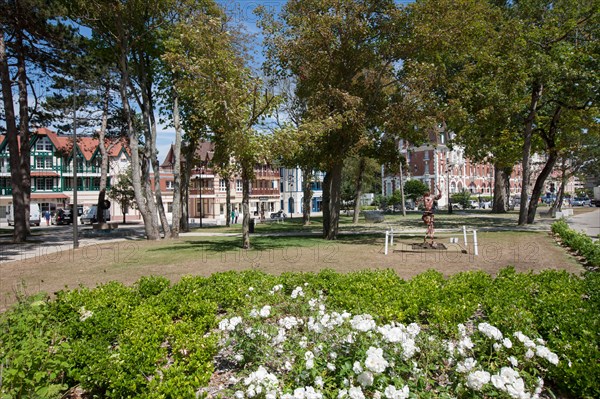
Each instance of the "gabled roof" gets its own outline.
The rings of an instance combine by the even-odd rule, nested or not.
[[[47,128],[38,128],[35,133],[38,136],[47,136],[51,141],[57,150],[66,152],[72,149],[72,136],[62,136]],[[99,141],[97,138],[88,136],[77,136],[77,145],[84,158],[88,161],[92,159],[98,150]],[[109,150],[109,156],[117,156],[124,150],[128,152],[127,141],[123,139],[118,139],[117,143]],[[105,143],[108,145],[112,141],[106,138]]]
[[[203,162],[207,162],[211,161],[214,155],[214,143],[208,142],[200,142],[197,147],[195,151],[195,159]],[[160,166],[164,168],[173,166],[174,162],[174,145],[172,144],[169,149],[162,164]],[[183,159],[182,162],[186,162]]]

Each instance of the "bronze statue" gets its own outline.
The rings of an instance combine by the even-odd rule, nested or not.
[[[431,240],[431,245],[434,246],[434,201],[438,200],[442,197],[442,193],[438,186],[435,186],[439,194],[432,196],[430,192],[425,193],[422,200],[424,205],[424,209],[422,217],[423,222],[427,225],[427,229],[426,234],[424,238],[425,243],[429,237]]]

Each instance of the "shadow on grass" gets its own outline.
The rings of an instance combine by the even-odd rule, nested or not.
[[[310,248],[322,245],[330,245],[336,243],[342,244],[363,245],[376,245],[381,242],[383,236],[373,234],[351,235],[341,235],[334,241],[327,241],[319,237],[294,236],[268,237],[251,236],[251,250],[260,251],[278,250],[286,248]],[[206,251],[218,253],[224,252],[237,251],[241,249],[242,239],[237,237],[210,237],[210,238],[194,240],[188,240],[157,248],[152,248],[147,251],[156,253]]]

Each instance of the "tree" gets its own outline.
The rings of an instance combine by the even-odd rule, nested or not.
[[[430,188],[426,184],[419,180],[409,180],[404,183],[404,190],[406,197],[410,199],[415,202],[420,198],[424,196],[424,194],[430,191]]]
[[[419,2],[410,8],[413,18],[411,23],[414,43],[419,43],[419,62],[435,62],[432,84],[438,96],[447,106],[448,125],[457,132],[459,140],[465,143],[467,153],[476,159],[478,154],[494,161],[499,176],[505,175],[515,161],[514,143],[518,144],[523,171],[521,206],[519,224],[530,223],[534,220],[538,199],[546,179],[556,162],[562,119],[567,113],[590,111],[592,105],[597,99],[598,76],[594,62],[597,53],[598,17],[598,0],[576,2],[562,1],[476,2],[456,0]],[[532,193],[532,200],[527,208],[530,173],[530,159],[532,151],[543,151],[546,155],[546,163],[537,178]]]
[[[298,97],[306,102],[305,122],[316,121],[334,121],[329,130],[324,130],[316,139],[325,176],[323,183],[323,237],[331,240],[337,238],[341,195],[343,161],[350,153],[367,144],[369,134],[378,133],[374,127],[384,123],[382,110],[386,108],[390,97],[389,92],[396,82],[395,77],[399,55],[397,49],[401,24],[397,19],[400,12],[393,1],[368,1],[360,2],[352,0],[337,1],[325,0],[307,2],[289,0],[277,20],[263,10],[259,10],[263,31],[266,37],[267,55],[266,71],[272,76],[294,77]]]
[[[60,5],[54,1],[25,0],[3,2],[0,6],[0,79],[2,86],[2,95],[4,116],[6,120],[6,135],[10,157],[12,195],[15,218],[15,227],[13,233],[13,242],[25,242],[29,229],[29,208],[31,189],[30,164],[30,121],[32,116],[29,101],[30,94],[34,95],[36,103],[33,110],[37,107],[37,95],[31,81],[32,69],[38,68],[43,75],[48,73],[60,62],[55,51],[69,43],[68,39],[70,31],[58,18],[62,15]],[[17,86],[18,100],[13,99],[13,88]],[[18,115],[14,108],[14,103],[18,103]]]
[[[126,215],[131,208],[135,205],[135,195],[132,182],[132,171],[130,167],[126,171],[118,175],[115,183],[112,185],[107,194],[109,198],[119,203],[123,216],[123,223],[126,224]]]

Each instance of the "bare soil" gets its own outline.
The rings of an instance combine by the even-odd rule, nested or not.
[[[5,309],[16,301],[19,295],[29,295],[41,292],[52,294],[61,289],[73,289],[81,286],[92,287],[115,280],[130,285],[143,276],[152,275],[164,276],[175,282],[185,275],[207,276],[213,273],[235,270],[239,271],[253,269],[275,274],[286,272],[317,272],[323,269],[330,269],[342,273],[368,269],[391,269],[396,271],[400,277],[408,279],[429,269],[437,270],[447,276],[460,272],[481,270],[495,276],[501,268],[512,265],[520,272],[537,272],[548,269],[564,270],[570,273],[579,274],[585,270],[578,260],[557,244],[548,232],[485,232],[479,234],[479,256],[474,256],[470,247],[468,253],[446,251],[410,252],[401,253],[389,251],[388,256],[384,255],[384,238],[380,236],[346,235],[333,242],[316,240],[309,246],[264,247],[248,251],[236,250],[213,241],[208,247],[198,237],[188,237],[161,243],[141,241],[115,242],[48,255],[17,262],[0,264],[0,309]],[[423,238],[413,237],[399,237],[395,241],[407,244],[420,242]],[[440,242],[449,242],[449,237],[443,237]]]

